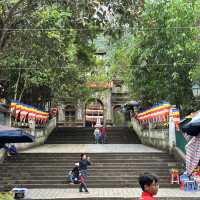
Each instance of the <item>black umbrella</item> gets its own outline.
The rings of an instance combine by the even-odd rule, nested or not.
[[[197,136],[200,132],[200,114],[197,114],[192,120],[185,124],[181,126],[181,130],[189,135],[193,136]]]
[[[180,120],[180,125],[183,126],[192,120],[192,118],[188,117],[186,117]]]
[[[20,129],[14,128],[3,126],[0,125],[0,142],[1,144],[10,143],[30,143],[34,141],[34,137],[31,135],[25,132],[24,130]]]
[[[128,104],[125,105],[135,106],[139,106],[139,102],[133,100],[126,103]]]

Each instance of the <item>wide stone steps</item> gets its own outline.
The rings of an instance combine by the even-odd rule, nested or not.
[[[8,181],[5,183],[0,183],[6,185],[4,190],[10,190],[15,187],[25,187],[30,189],[31,188],[78,188],[78,185],[70,185],[63,181],[57,182],[59,181],[52,182],[54,181],[47,181],[44,183],[43,183],[40,181],[36,182],[32,181],[26,182],[28,181],[22,181],[24,182],[18,181],[14,181],[10,182]],[[128,181],[130,180],[124,181],[119,180],[113,181],[104,181],[102,184],[102,181],[98,181],[94,180],[95,181],[88,181],[87,184],[89,188],[110,188],[112,184],[112,188],[117,188],[122,187],[120,188],[128,187],[132,188],[137,186],[139,188],[138,181]],[[160,182],[160,187],[165,188],[175,188],[180,187],[177,185],[170,185],[167,183],[165,182],[169,181],[167,179],[164,183]]]
[[[94,128],[80,128],[64,127],[60,127],[55,130],[51,134],[46,142],[46,144],[90,144],[94,143],[94,135],[93,137]],[[139,139],[135,133],[129,129],[127,128],[107,128],[106,131],[106,143],[113,144],[139,144],[141,143]]]
[[[137,179],[140,174],[146,172],[154,173],[158,175],[160,179],[160,183],[161,187],[172,187],[169,183],[169,170],[174,167],[176,167],[178,163],[174,159],[174,158],[163,152],[153,153],[146,153],[93,153],[88,155],[91,157],[92,164],[88,170],[88,186],[94,188],[111,187],[138,187],[138,183]],[[75,162],[79,160],[81,154],[65,153],[21,153],[18,158],[7,158],[4,163],[0,165],[0,177],[1,175],[0,185],[11,188],[15,186],[21,186],[29,188],[59,188],[78,187],[76,186],[70,186],[67,182],[67,174],[73,167]]]
[[[154,163],[147,165],[144,164],[146,163],[136,164],[131,164],[127,163],[123,164],[118,163],[117,166],[115,163],[108,165],[104,164],[98,165],[92,166],[94,167],[92,168],[97,170],[101,168],[106,170],[107,169],[120,169],[129,167],[132,168],[141,168],[147,170],[151,169],[152,165],[154,165],[154,167],[162,168],[166,169],[171,168],[176,166],[176,165],[175,161],[174,163],[169,166],[171,167],[169,167],[164,164],[154,164]],[[51,169],[54,170],[56,168],[61,170],[66,169],[72,168],[72,165],[67,165],[59,166],[55,164],[54,166],[46,165],[42,166],[44,165],[31,166],[29,165],[25,166],[21,165],[16,165],[13,167],[9,165],[5,165],[7,166],[0,168],[5,170],[6,169],[11,170],[15,169],[19,167],[21,171],[22,170],[28,170],[33,169],[31,170],[39,169],[40,171],[41,167],[45,169],[47,171]],[[114,165],[116,166],[113,166]]]
[[[123,153],[119,153],[110,153],[109,154],[105,153],[98,153],[101,155],[97,155],[94,153],[88,153],[93,160],[102,159],[110,159],[114,160],[119,159],[128,159],[151,159],[155,159],[159,157],[160,158],[169,158],[169,155],[164,153],[158,152],[146,152],[148,153],[140,152],[136,153],[134,152],[130,154],[129,152]],[[7,159],[11,161],[13,160],[13,161],[21,159],[26,160],[26,159],[31,160],[31,159],[35,160],[35,158],[40,159],[46,159],[44,160],[53,159],[75,159],[80,158],[80,153],[70,153],[72,154],[64,153],[52,153],[55,155],[51,155],[51,153],[26,153],[22,154],[19,154],[18,157],[14,158],[15,157],[7,158]],[[97,145],[92,145],[93,148],[98,147],[103,145],[100,144],[95,144]],[[117,145],[114,147],[117,148]]]
[[[154,160],[145,160],[147,161],[141,160],[132,160],[125,162],[122,163],[121,160],[115,160],[111,162],[112,161],[106,160],[105,161],[105,162],[100,161],[102,162],[96,161],[96,162],[93,160],[94,163],[93,166],[98,166],[103,164],[104,166],[109,165],[114,165],[112,164],[119,165],[125,165],[129,164],[130,165],[134,164],[135,165],[139,165],[144,164],[142,165],[150,164],[150,165],[154,164],[155,160],[156,161],[158,162],[154,165],[164,165],[169,163],[170,164],[174,163],[174,160],[171,159],[167,160],[162,159],[160,160],[156,159]],[[31,162],[25,161],[21,161],[21,163],[18,163],[14,166],[29,166],[31,164],[42,166],[46,166],[44,165],[51,166],[49,165],[53,166],[56,165],[57,167],[57,161],[52,161],[40,162],[35,161]],[[59,164],[61,166],[66,166],[66,162],[68,162],[71,167],[76,160],[72,160],[66,161],[68,160],[62,160],[64,161],[60,161]],[[5,164],[1,166],[10,166],[10,164]],[[9,163],[13,163],[15,162],[11,162]]]
[[[87,183],[89,188],[134,188],[139,187],[137,178],[141,174],[147,172],[156,174],[159,178],[160,187],[172,188],[170,187],[177,187],[177,185],[170,185],[169,174],[170,169],[179,166],[175,159],[166,152],[153,152],[133,153],[89,153],[92,164],[88,169],[88,178]],[[46,188],[64,188],[62,189],[71,188],[78,188],[78,185],[70,185],[67,181],[68,172],[74,167],[74,163],[80,160],[80,153],[43,153],[20,153],[17,158],[12,158],[8,157],[3,164],[0,164],[0,188],[9,189],[16,187],[39,188],[37,189]],[[47,146],[51,145],[64,144],[62,148],[70,144],[90,144],[94,143],[93,128],[72,128],[60,127],[53,131],[46,142]],[[110,144],[141,144],[141,143],[136,134],[127,128],[107,128],[107,142]],[[106,148],[108,147],[101,145],[96,146]],[[91,200],[97,199],[99,198],[91,198]]]
[[[41,173],[39,169],[36,171],[35,169],[32,174],[30,171],[25,171],[27,170],[21,169],[25,172],[24,173],[19,175],[20,176],[24,178],[24,177],[32,175],[32,177],[37,176],[39,175],[37,174],[41,174],[40,176],[50,176],[54,174],[56,175],[60,175],[64,176],[68,174],[68,170],[58,170],[55,172],[54,172],[55,170],[54,169],[50,170],[41,170]],[[154,171],[147,168],[142,168],[144,169],[138,170],[134,173],[132,172],[129,173],[131,177],[132,174],[137,175],[138,175],[145,172],[150,172],[156,174],[157,174],[160,176],[164,175],[163,174],[167,177],[169,176],[169,169],[158,170]],[[101,169],[103,170],[94,170],[90,172],[92,173],[88,173],[89,175],[100,176],[104,176],[104,171],[105,173],[105,175],[110,176],[108,177],[113,176],[113,175],[117,169],[113,169],[114,172],[111,172],[111,168],[110,170],[105,170]],[[20,170],[16,170],[14,173],[10,173],[6,172],[5,173],[1,173],[1,176],[15,176],[20,173]],[[120,170],[119,171],[116,175],[121,176],[121,174],[124,174],[124,172]],[[14,169],[10,169],[8,170],[12,170]]]
[[[59,181],[57,182],[63,181],[67,183],[66,180],[67,173],[66,176],[62,175],[63,176],[53,176],[49,175],[43,176],[33,176],[29,175],[29,178],[32,177],[32,180],[27,180],[27,175],[23,177],[21,176],[16,175],[15,177],[17,180],[15,181],[22,181],[20,182],[26,181],[27,183],[30,182],[34,182],[32,181],[43,183],[41,182],[50,181],[48,182],[55,181]],[[138,175],[136,175],[132,176],[127,173],[128,174],[116,176],[113,176],[113,174],[109,176],[101,175],[92,175],[94,176],[87,174],[91,177],[88,177],[88,182],[97,180],[100,182],[105,180],[106,181],[124,180],[126,180],[134,182],[136,180],[137,182]],[[159,182],[163,183],[166,179],[166,177],[168,181],[169,179],[169,175],[167,178],[165,174],[164,176],[159,176]],[[15,176],[7,176],[9,177],[4,176],[2,179],[3,180],[8,180],[13,181],[13,177]]]

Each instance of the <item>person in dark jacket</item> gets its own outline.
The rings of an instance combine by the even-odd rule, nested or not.
[[[89,156],[88,158],[86,154],[81,154],[81,160],[79,162],[80,179],[80,183],[79,192],[83,192],[83,188],[85,191],[86,192],[88,192],[86,181],[87,181],[87,169],[88,165],[91,165],[90,158]]]
[[[8,156],[17,156],[18,154],[17,150],[15,146],[16,145],[10,145],[9,147],[4,144],[4,146],[3,146]]]
[[[73,170],[69,172],[68,178],[70,182],[70,184],[78,184],[79,182],[79,163],[75,163],[75,167],[72,169]]]

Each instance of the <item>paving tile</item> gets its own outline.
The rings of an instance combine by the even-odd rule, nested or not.
[[[150,147],[140,144],[45,144],[45,145],[33,148],[32,148],[21,152],[24,153],[71,153],[80,153],[84,152],[89,153],[136,153],[155,152],[163,152],[154,148]]]
[[[29,189],[26,196],[26,199],[32,199],[36,200],[44,199],[42,200],[49,199],[72,199],[81,198],[85,199],[92,198],[137,198],[139,197],[141,193],[141,189],[137,188],[90,188],[89,190],[89,194],[85,193],[80,193],[79,194],[78,189]],[[200,191],[198,192],[186,192],[182,191],[179,189],[169,189],[163,188],[159,190],[159,192],[157,196],[159,200],[171,200],[179,200],[179,198],[185,198],[196,197],[195,200],[200,199]]]

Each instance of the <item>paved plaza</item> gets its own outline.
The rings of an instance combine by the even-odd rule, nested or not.
[[[155,152],[163,152],[154,148],[150,147],[140,144],[46,144],[41,146],[22,151],[22,153],[81,153],[85,152],[90,153],[136,153]]]
[[[90,198],[130,198],[139,197],[141,193],[141,189],[137,188],[89,188],[89,193],[79,193],[78,188],[76,189],[29,189],[26,195],[26,199],[44,199],[42,200],[49,199],[66,199],[81,198],[85,199]],[[174,197],[182,197],[186,198],[193,197],[199,197],[200,200],[200,192],[186,192],[182,191],[179,189],[169,189],[161,188],[158,193],[157,197],[169,197],[167,198]]]

